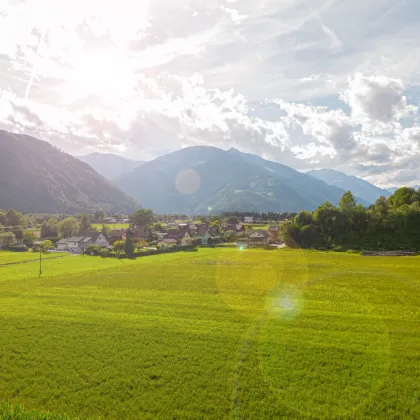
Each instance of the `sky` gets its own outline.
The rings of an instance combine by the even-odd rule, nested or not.
[[[206,145],[227,149],[231,147],[291,166],[299,170],[331,168],[364,178],[381,186],[419,184],[420,130],[419,113],[420,91],[420,2],[416,0],[234,0],[75,0],[68,2],[49,0],[1,0],[0,5],[0,129],[28,134],[47,141],[70,154],[81,155],[93,152],[114,153],[133,159],[148,160],[187,146]]]

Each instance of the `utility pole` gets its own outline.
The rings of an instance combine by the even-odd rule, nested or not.
[[[40,246],[39,262],[39,276],[43,275],[42,274],[42,246]]]

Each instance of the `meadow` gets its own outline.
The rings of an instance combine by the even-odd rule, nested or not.
[[[35,260],[39,259],[39,253],[35,253],[30,251],[26,252],[14,252],[10,251],[0,250],[0,265],[12,263],[28,261]],[[42,253],[42,259],[56,258],[60,256],[69,255],[65,253]]]
[[[121,229],[127,229],[131,226],[129,224],[125,223],[116,223],[114,224],[105,224],[106,227],[112,230]],[[101,224],[92,224],[92,228],[93,228],[97,230],[101,230],[103,225]]]
[[[270,251],[217,248],[146,257],[135,260],[118,260],[81,256],[45,261],[43,275],[39,278],[35,262],[0,268],[0,418],[47,418],[41,413],[52,412],[51,418],[163,419],[200,418],[371,419],[420,419],[420,257],[363,257],[358,255],[282,249]]]

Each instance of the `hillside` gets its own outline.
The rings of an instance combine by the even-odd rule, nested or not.
[[[243,153],[233,149],[226,151],[212,147],[189,147],[161,157],[146,163],[118,181],[117,184],[126,192],[146,206],[159,213],[170,212],[205,213],[210,209],[214,211],[299,211],[303,209],[311,210],[327,200],[337,204],[344,191],[338,188],[329,186],[325,183],[310,176],[296,171],[291,168],[281,164],[265,160],[257,156]]]
[[[29,136],[0,131],[0,208],[6,209],[13,208],[23,212],[51,212],[76,213],[90,210],[101,209],[111,212],[126,212],[134,210],[137,204],[129,197],[83,162],[55,148],[48,143]]]
[[[373,203],[381,196],[389,197],[391,195],[390,191],[378,187],[360,178],[347,175],[341,172],[329,169],[323,169],[319,170],[313,170],[306,173],[322,181],[323,181],[329,185],[337,187],[347,191],[351,191],[355,196],[359,197],[369,203]]]
[[[97,172],[101,175],[112,181],[118,179],[127,174],[145,162],[131,160],[117,155],[111,154],[92,153],[88,155],[83,156],[79,156],[78,158],[89,165]]]

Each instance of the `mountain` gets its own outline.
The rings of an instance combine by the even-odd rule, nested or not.
[[[101,209],[111,212],[128,212],[136,209],[136,203],[119,189],[93,170],[90,166],[52,146],[48,143],[29,136],[0,131],[0,208],[7,209],[12,208],[24,212],[50,212],[73,213]]]
[[[127,159],[117,155],[111,154],[92,153],[87,155],[78,157],[81,160],[89,165],[97,172],[108,179],[112,181],[118,179],[127,174],[136,168],[144,163],[144,162]]]
[[[325,182],[329,185],[337,187],[346,191],[351,191],[356,196],[364,200],[370,204],[373,203],[381,196],[389,197],[391,195],[390,191],[378,187],[360,178],[347,175],[341,172],[329,169],[323,169],[319,170],[314,170],[307,172],[307,174]]]
[[[311,210],[327,200],[337,204],[344,191],[338,188],[330,186],[321,181],[281,164],[265,160],[255,155],[242,153],[235,149],[225,151],[217,148],[196,146],[183,149],[146,163],[116,182],[118,186],[130,195],[158,213],[206,213],[210,210],[215,211],[258,211],[262,212],[275,211],[299,211],[303,209]]]

